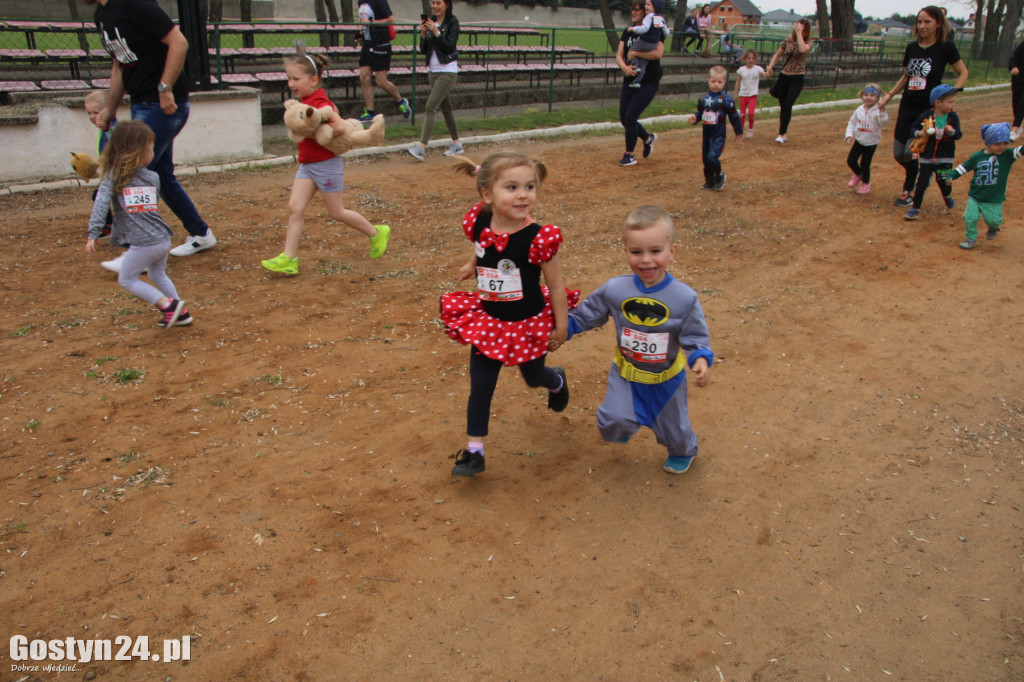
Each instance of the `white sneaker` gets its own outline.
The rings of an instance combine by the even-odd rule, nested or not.
[[[754,133],[753,129],[749,129],[745,136],[747,138],[752,138],[754,137]]]
[[[777,136],[775,139],[775,142],[781,144],[785,143],[787,141],[785,137],[781,136]]]
[[[119,256],[111,260],[101,262],[102,267],[114,273],[120,273],[124,255],[124,251]]]
[[[114,259],[107,261],[101,262],[101,266],[110,271],[120,274],[125,252],[123,250],[120,256]],[[144,268],[141,274],[144,274],[148,272],[148,268]]]
[[[461,142],[457,143],[452,143],[447,151],[444,152],[444,156],[449,157],[451,156],[464,154],[464,150],[463,146]]]
[[[415,143],[407,150],[409,154],[415,158],[420,161],[424,161],[425,157],[425,148],[418,143]]]
[[[170,255],[181,257],[182,256],[189,256],[209,248],[215,245],[217,241],[211,230],[208,229],[205,236],[190,236],[186,242],[170,251]]]

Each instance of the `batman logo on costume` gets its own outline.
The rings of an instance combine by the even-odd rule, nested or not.
[[[626,320],[633,324],[650,327],[658,326],[668,321],[671,312],[666,305],[658,300],[646,297],[632,297],[623,301],[621,305],[622,312]]]

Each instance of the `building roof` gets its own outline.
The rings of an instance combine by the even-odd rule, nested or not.
[[[871,22],[875,24],[887,28],[895,28],[911,30],[912,28],[911,26],[902,22],[894,20],[890,18],[873,22]]]
[[[752,17],[761,16],[761,11],[749,0],[730,0],[733,6],[744,16],[748,16]],[[712,11],[723,2],[719,2],[712,5]]]
[[[796,23],[799,19],[804,18],[803,15],[797,14],[784,10],[775,10],[762,15],[762,22]]]

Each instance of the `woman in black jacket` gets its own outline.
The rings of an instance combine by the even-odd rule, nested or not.
[[[451,140],[449,148],[445,153],[445,157],[464,153],[453,111],[450,95],[458,79],[457,45],[460,29],[459,21],[451,12],[452,0],[431,0],[431,6],[434,16],[422,18],[420,29],[420,52],[427,56],[431,90],[426,105],[420,141],[408,149],[409,153],[420,161],[424,160],[426,147],[433,133],[437,109],[441,109]]]

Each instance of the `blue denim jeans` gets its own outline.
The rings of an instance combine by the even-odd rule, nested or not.
[[[170,116],[163,112],[158,102],[133,102],[131,106],[131,119],[144,123],[152,129],[155,135],[154,148],[154,158],[149,168],[158,173],[161,183],[160,193],[164,201],[192,236],[203,236],[207,233],[208,225],[200,216],[192,200],[176,178],[173,159],[173,140],[184,127],[188,119],[190,110],[188,102],[178,103],[177,111]]]

